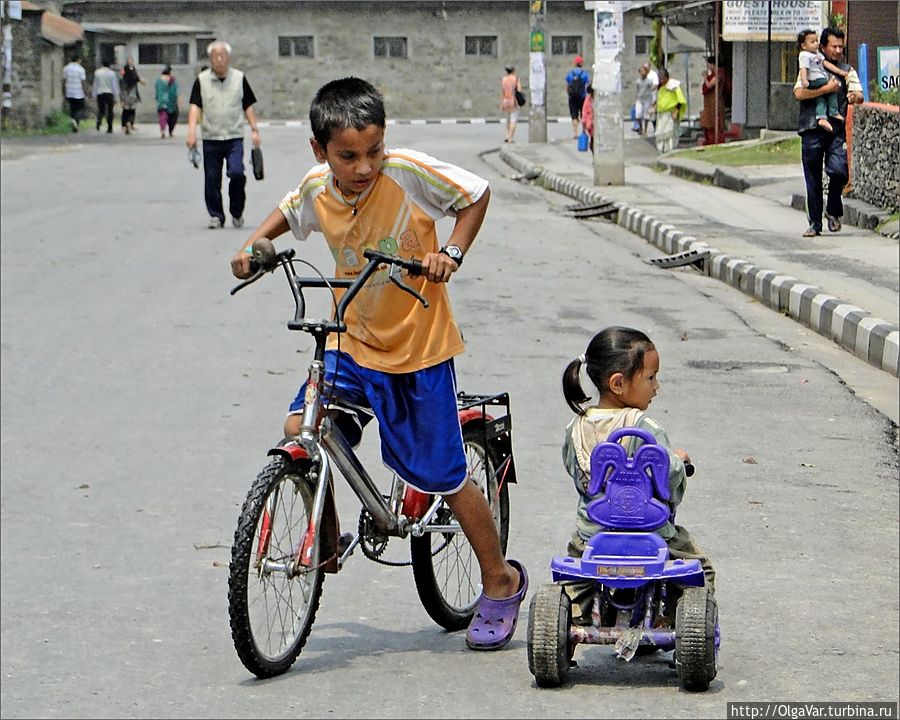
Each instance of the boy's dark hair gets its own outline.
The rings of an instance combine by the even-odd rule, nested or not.
[[[385,111],[383,97],[369,82],[355,77],[347,77],[329,82],[318,90],[311,104],[309,116],[314,138],[324,149],[330,141],[333,131],[353,128],[360,131],[371,125],[386,127]]]
[[[841,29],[833,27],[827,27],[822,30],[820,38],[820,49],[825,47],[828,43],[830,37],[835,37],[841,40],[845,40],[845,34]]]
[[[611,376],[616,373],[622,373],[625,378],[629,380],[642,368],[646,353],[655,347],[648,336],[641,331],[626,327],[612,326],[602,330],[592,338],[584,355],[587,374],[602,396],[608,389],[608,383]],[[590,399],[584,392],[580,384],[579,374],[582,364],[581,358],[577,358],[568,364],[563,373],[562,384],[564,398],[571,409],[580,416],[586,412],[582,405]]]
[[[816,34],[815,30],[809,29],[804,29],[797,34],[797,41],[798,49],[802,49],[802,47],[805,41],[807,36]]]

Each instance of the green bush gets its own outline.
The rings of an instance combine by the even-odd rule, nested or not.
[[[877,79],[870,80],[869,101],[894,105],[900,105],[900,88],[886,89],[881,88]]]

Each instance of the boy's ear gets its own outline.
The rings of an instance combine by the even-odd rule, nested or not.
[[[315,138],[310,138],[310,144],[313,152],[316,159],[319,163],[325,163],[327,158],[325,150]]]
[[[617,395],[621,395],[624,388],[624,373],[615,373],[610,376],[608,383],[610,391]]]

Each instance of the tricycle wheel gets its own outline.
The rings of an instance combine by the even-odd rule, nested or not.
[[[706,587],[693,587],[685,589],[677,604],[675,628],[676,638],[674,657],[679,679],[685,690],[694,691],[705,691],[717,673],[717,650],[718,612],[716,600]]]
[[[568,635],[571,622],[571,601],[560,585],[547,585],[539,588],[532,598],[530,604],[527,637],[527,655],[529,669],[534,676],[538,687],[555,687],[560,685],[567,675],[574,649],[570,644]]]

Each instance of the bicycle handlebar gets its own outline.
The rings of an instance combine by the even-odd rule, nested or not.
[[[329,332],[341,332],[345,329],[343,319],[346,308],[367,281],[381,265],[390,265],[389,280],[400,289],[412,295],[427,308],[429,304],[422,295],[399,280],[397,270],[406,270],[409,275],[418,276],[424,274],[421,261],[385,254],[368,248],[363,254],[368,261],[356,278],[326,278],[322,277],[304,278],[297,275],[293,265],[295,250],[290,248],[277,252],[270,239],[262,237],[252,243],[250,267],[254,274],[229,291],[231,295],[253,283],[280,265],[284,268],[295,299],[296,308],[294,321],[288,325],[293,329],[307,329],[313,325]],[[347,289],[337,305],[333,324],[318,321],[312,325],[304,322],[305,302],[302,293],[303,287],[332,288],[338,287]]]

